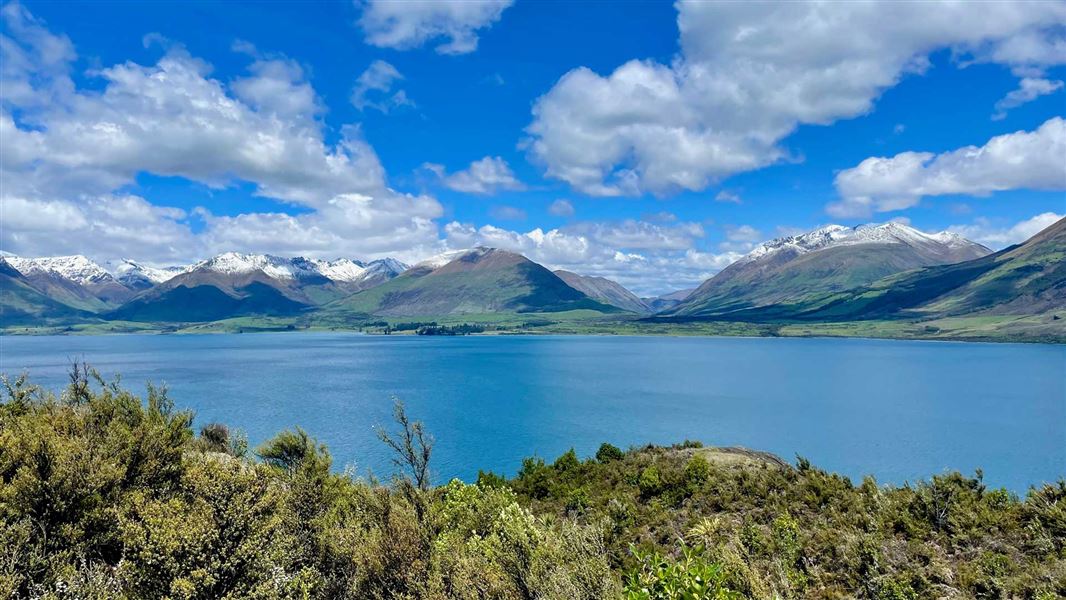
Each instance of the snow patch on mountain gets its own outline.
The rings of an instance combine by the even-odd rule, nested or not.
[[[402,262],[392,258],[386,258],[372,261],[366,265],[366,270],[362,279],[366,279],[372,276],[381,275],[392,277],[399,275],[410,267]]]
[[[301,257],[287,258],[264,254],[248,254],[233,252],[227,252],[187,267],[186,271],[209,270],[230,275],[246,274],[258,270],[273,278],[283,280],[303,279],[319,276],[336,282],[353,283],[365,280],[372,276],[386,274],[394,276],[408,267],[399,261],[389,258],[376,260],[369,263],[343,258],[331,261]]]
[[[446,251],[415,264],[414,267],[420,267],[432,269],[437,269],[461,257],[477,253],[481,255],[491,249],[483,247],[470,248]]]
[[[123,259],[118,261],[106,263],[110,271],[120,283],[128,286],[135,285],[141,282],[147,282],[153,284],[158,284],[168,280],[185,271],[185,267],[176,266],[157,268],[146,265],[130,259]]]
[[[309,261],[316,273],[334,281],[352,282],[360,280],[365,277],[367,269],[365,265],[360,262],[342,258],[334,261],[327,261],[314,259]]]
[[[739,260],[741,263],[754,261],[784,251],[790,250],[798,254],[813,252],[834,247],[863,244],[904,244],[914,247],[946,247],[950,249],[983,247],[955,233],[945,231],[934,233],[926,233],[901,223],[890,222],[882,224],[867,224],[849,228],[845,226],[833,224],[802,234],[778,238],[761,244]]]
[[[108,271],[98,264],[82,255],[52,257],[30,258],[14,256],[5,257],[8,263],[25,276],[47,274],[61,277],[82,285],[104,283],[115,279]]]

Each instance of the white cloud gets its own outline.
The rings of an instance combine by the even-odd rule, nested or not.
[[[548,211],[552,216],[567,217],[574,216],[575,210],[571,202],[565,199],[557,199],[549,205]]]
[[[984,218],[979,218],[969,225],[957,225],[947,229],[966,238],[994,249],[1000,249],[1007,246],[1023,242],[1060,220],[1066,217],[1066,215],[1050,212],[1046,212],[1009,226],[998,226],[988,219]]]
[[[891,157],[873,157],[865,159],[857,166],[838,173],[834,183],[843,200],[827,205],[827,213],[837,217],[865,217],[874,211],[883,212],[903,209],[916,205],[923,196],[962,194],[982,196],[998,191],[1017,189],[1066,190],[1066,121],[1056,116],[1032,132],[1020,131],[994,137],[981,147],[969,146],[937,155],[929,152],[904,152]]]
[[[652,250],[683,250],[691,248],[697,239],[704,237],[705,233],[703,227],[697,223],[685,222],[669,225],[663,225],[631,219],[614,222],[580,223],[569,226],[566,230],[583,235],[602,243],[621,249]]]
[[[0,221],[4,222],[0,234],[0,244],[5,249],[29,256],[76,254],[90,254],[102,260],[124,257],[138,257],[158,263],[185,262],[201,256],[202,246],[182,220],[187,216],[178,209],[156,206],[137,196],[108,194],[95,197],[82,198],[77,201],[37,199],[6,195],[0,198]]]
[[[246,75],[226,83],[210,76],[211,67],[172,42],[158,63],[148,66],[125,62],[90,72],[99,80],[89,89],[79,89],[70,77],[70,65],[76,57],[68,39],[50,33],[17,3],[2,8],[5,29],[0,44],[0,167],[4,249],[28,255],[76,251],[106,260],[129,256],[152,262],[199,258],[215,250],[247,249],[277,251],[294,247],[313,255],[368,255],[418,250],[420,246],[438,244],[436,220],[443,210],[433,197],[402,195],[390,189],[378,157],[356,126],[344,126],[337,143],[326,143],[321,103],[299,65],[284,57],[263,55],[244,42],[234,48],[253,57]],[[256,194],[309,208],[298,216],[261,213],[216,218],[208,207],[192,217],[204,220],[204,228],[194,234],[184,213],[123,192],[142,173],[181,177],[216,188],[249,181]],[[55,227],[66,228],[60,237]]]
[[[740,204],[742,203],[742,199],[738,193],[727,190],[721,190],[715,197],[715,201],[729,203]]]
[[[1055,81],[1038,77],[1025,77],[1020,80],[1018,89],[1013,90],[995,104],[995,113],[992,120],[1001,120],[1005,118],[1007,111],[1032,101],[1042,96],[1051,94],[1062,88],[1064,84],[1062,81]]]
[[[362,2],[356,1],[356,6],[362,6],[363,11],[358,23],[364,32],[366,42],[375,46],[404,50],[419,47],[431,40],[443,38],[447,41],[435,47],[437,52],[443,54],[463,54],[475,51],[478,43],[478,30],[486,28],[499,20],[504,10],[512,4],[513,0],[370,0]]]
[[[234,95],[260,114],[301,121],[310,119],[326,110],[310,85],[306,82],[303,70],[298,63],[283,56],[266,57],[248,42],[238,42],[233,45],[234,50],[252,56],[255,60],[248,68],[250,75],[236,79],[230,85]],[[168,42],[167,47],[175,50],[176,55],[184,55],[181,47]]]
[[[788,152],[778,144],[801,124],[826,124],[867,113],[879,95],[907,74],[925,71],[932,51],[950,47],[961,57],[1022,67],[1062,63],[1058,49],[1063,46],[1061,25],[1066,18],[1066,3],[987,3],[977,10],[967,3],[762,2],[707,2],[684,0],[679,2],[680,53],[670,65],[634,59],[605,77],[583,67],[568,72],[535,103],[526,146],[534,160],[542,163],[548,176],[565,181],[584,193],[607,196],[651,192],[662,196],[680,189],[701,190],[717,180],[739,172],[756,169],[788,157]]]
[[[202,214],[208,229],[202,236],[207,255],[238,248],[246,251],[318,257],[350,256],[371,258],[389,256],[405,259],[435,252],[439,238],[438,228],[434,220],[443,215],[439,202],[430,197],[394,193],[388,196],[374,197],[358,194],[341,194],[331,199],[327,205],[312,213],[293,216],[282,213],[248,213],[235,216],[216,216],[205,210]]]
[[[526,219],[527,215],[525,211],[516,207],[504,205],[493,207],[490,211],[490,215],[495,219],[505,221],[521,221]]]
[[[467,169],[450,174],[447,174],[442,164],[424,163],[423,168],[435,174],[447,188],[461,192],[482,195],[492,195],[502,190],[510,190],[515,191],[525,189],[525,185],[517,179],[506,161],[499,156],[493,157],[487,156],[479,160],[473,161]]]
[[[358,77],[350,99],[352,104],[359,110],[371,108],[387,113],[392,109],[404,106],[415,106],[414,102],[409,98],[404,90],[393,91],[393,84],[404,79],[401,73],[391,64],[382,60],[376,60]]]
[[[641,217],[647,221],[655,223],[673,223],[679,221],[676,215],[667,211],[660,211],[655,213],[647,213]]]
[[[749,225],[725,225],[725,241],[719,243],[718,249],[729,252],[746,253],[753,249],[755,245],[765,239],[760,231]]]
[[[651,295],[696,286],[741,256],[736,252],[726,252],[719,254],[698,251],[693,246],[703,233],[701,228],[692,224],[665,226],[636,221],[625,221],[614,223],[582,223],[547,231],[537,228],[524,233],[487,225],[480,227],[453,222],[444,227],[446,245],[454,249],[483,245],[519,252],[551,269],[566,269],[585,275],[601,276],[617,281],[638,294]]]

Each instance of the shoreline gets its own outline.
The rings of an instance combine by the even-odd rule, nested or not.
[[[420,335],[413,330],[393,331],[389,333],[342,327],[310,327],[298,328],[276,327],[249,327],[245,330],[241,329],[211,328],[199,331],[193,329],[207,324],[192,325],[175,329],[147,327],[143,329],[87,331],[83,330],[70,330],[68,326],[62,330],[43,327],[25,328],[21,331],[0,328],[0,339],[7,337],[65,337],[142,335],[177,336],[200,335],[239,335],[269,333],[277,334],[294,333],[346,333],[356,335],[388,337],[394,336],[415,337],[481,337],[504,336],[522,337],[527,336],[589,337],[676,338],[798,339],[869,340],[961,343],[1046,345],[1053,346],[1066,345],[1066,335],[1037,339],[1018,336],[940,336],[847,335],[824,332],[808,334],[781,332],[763,335],[753,335],[749,333],[737,333],[694,331],[586,331],[502,330],[460,334]],[[756,324],[714,321],[707,323],[759,326],[769,326],[766,324]]]

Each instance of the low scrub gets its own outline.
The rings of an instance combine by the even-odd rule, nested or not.
[[[401,467],[391,483],[368,481],[335,471],[328,450],[302,429],[285,431],[253,451],[241,434],[217,423],[193,431],[191,414],[176,409],[163,389],[149,388],[143,399],[79,365],[61,395],[45,392],[23,379],[5,380],[6,396],[0,407],[0,598],[225,598],[570,599],[867,598],[878,599],[950,597],[1051,599],[1066,594],[1066,481],[1030,490],[1026,498],[986,488],[980,479],[950,473],[914,486],[884,487],[867,478],[858,485],[799,461],[797,468],[757,455],[723,454],[696,444],[623,450],[607,444],[589,460],[569,451],[551,463],[529,458],[513,480],[483,472],[475,483],[430,484],[431,437],[398,406],[395,427],[381,435]]]

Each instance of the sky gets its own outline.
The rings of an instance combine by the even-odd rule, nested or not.
[[[391,256],[410,263],[450,249],[484,245],[517,251],[547,266],[613,279],[646,296],[695,286],[763,241],[828,225],[900,221],[926,231],[952,230],[995,249],[1022,241],[1066,214],[1066,2],[938,3],[581,2],[368,0],[353,2],[20,2],[0,7],[0,250],[26,256],[82,254],[101,262],[130,258],[158,266],[185,264],[226,251],[365,260]]]

